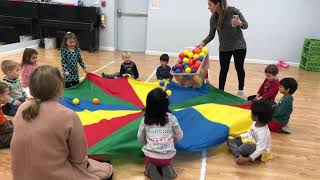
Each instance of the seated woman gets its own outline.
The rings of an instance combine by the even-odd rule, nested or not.
[[[42,180],[46,179],[65,180],[92,180],[111,179],[112,173],[112,164],[98,162],[87,158],[87,145],[81,121],[75,112],[59,104],[58,100],[63,93],[64,86],[63,78],[59,70],[55,67],[45,65],[39,67],[33,71],[30,77],[29,86],[31,94],[34,98],[27,101],[20,106],[13,121],[14,127],[14,132],[11,144],[12,166],[13,180]]]

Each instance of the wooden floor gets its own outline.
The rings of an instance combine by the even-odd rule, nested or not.
[[[299,85],[298,90],[294,96],[294,111],[291,118],[290,123],[293,133],[289,135],[272,133],[272,142],[271,149],[275,158],[267,163],[257,163],[253,165],[240,166],[236,165],[234,159],[228,152],[225,144],[215,149],[208,150],[207,155],[202,157],[200,153],[192,153],[178,154],[173,163],[178,175],[178,180],[192,180],[200,179],[201,173],[208,180],[233,179],[263,179],[267,180],[278,179],[320,179],[320,77],[320,73],[310,72],[303,71],[296,67],[291,67],[287,69],[280,69],[279,78],[288,77],[293,77],[298,81]],[[89,71],[101,74],[101,72],[117,72],[121,63],[120,52],[112,52],[100,51],[93,53],[83,52],[82,55]],[[159,57],[133,53],[133,58],[139,69],[141,81],[149,80],[151,81],[155,80],[154,70],[159,66]],[[246,80],[245,95],[254,95],[264,79],[264,69],[265,65],[255,64],[245,64]],[[146,179],[143,174],[144,169],[143,164],[129,163],[116,164],[114,165],[115,171],[115,179],[120,180],[128,179],[133,180]],[[2,149],[0,152],[0,180],[12,179],[10,168],[10,156],[9,149]],[[39,53],[38,60],[40,64],[50,64],[60,67],[60,58],[59,51],[55,50],[47,50],[39,49]],[[226,91],[232,93],[237,93],[237,77],[232,63],[227,81]],[[217,86],[219,68],[218,61],[210,61],[210,77],[212,85]],[[0,60],[11,59],[20,62],[22,54],[1,58]],[[172,58],[170,64],[174,64],[176,58]],[[202,167],[202,163],[206,161],[206,166]],[[282,96],[279,93],[277,100]]]

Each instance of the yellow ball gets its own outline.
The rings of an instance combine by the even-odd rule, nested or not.
[[[194,55],[191,51],[190,53],[189,51],[188,56],[191,60],[192,59]]]
[[[184,50],[183,53],[185,56],[188,56],[189,51],[188,50]]]
[[[72,101],[72,102],[74,105],[78,105],[80,102],[81,101],[77,98],[74,98]]]
[[[206,53],[202,52],[201,52],[199,56],[205,57],[206,55]]]
[[[190,69],[189,67],[185,69],[186,74],[187,73],[190,73],[191,71],[191,67]]]
[[[200,58],[199,57],[198,53],[197,55],[196,53],[193,58],[196,59]]]
[[[208,52],[208,48],[207,47],[203,47],[202,50],[202,52],[207,53]]]
[[[184,63],[188,63],[189,61],[189,59],[188,58],[184,58],[183,61]]]
[[[173,95],[172,94],[172,91],[170,90],[166,90],[166,94],[169,96]]]

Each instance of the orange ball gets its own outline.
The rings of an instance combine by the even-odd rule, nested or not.
[[[200,54],[202,52],[201,49],[197,48],[196,48],[193,50],[195,54]]]
[[[92,101],[93,104],[100,104],[100,100],[97,98],[93,98]]]

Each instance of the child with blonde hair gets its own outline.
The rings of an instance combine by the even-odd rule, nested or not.
[[[129,52],[123,52],[122,55],[122,60],[125,61],[121,64],[120,68],[120,72],[119,72],[112,74],[108,74],[102,73],[102,77],[114,79],[113,78],[125,77],[129,77],[129,76],[135,79],[138,79],[139,77],[139,73],[136,64],[132,61],[131,57],[131,53]]]
[[[62,41],[61,48],[61,62],[62,68],[64,75],[65,87],[68,88],[76,85],[79,83],[79,79],[78,64],[79,63],[83,70],[87,73],[86,67],[81,57],[81,51],[79,47],[79,43],[77,38],[75,34],[70,32],[67,32],[64,37]]]
[[[14,116],[19,106],[26,100],[27,94],[22,88],[20,80],[18,78],[20,74],[20,64],[14,61],[10,60],[4,60],[1,64],[1,69],[6,76],[3,78],[3,82],[7,84],[9,88],[9,93],[10,97],[7,104],[2,107],[4,114],[11,116]]]

